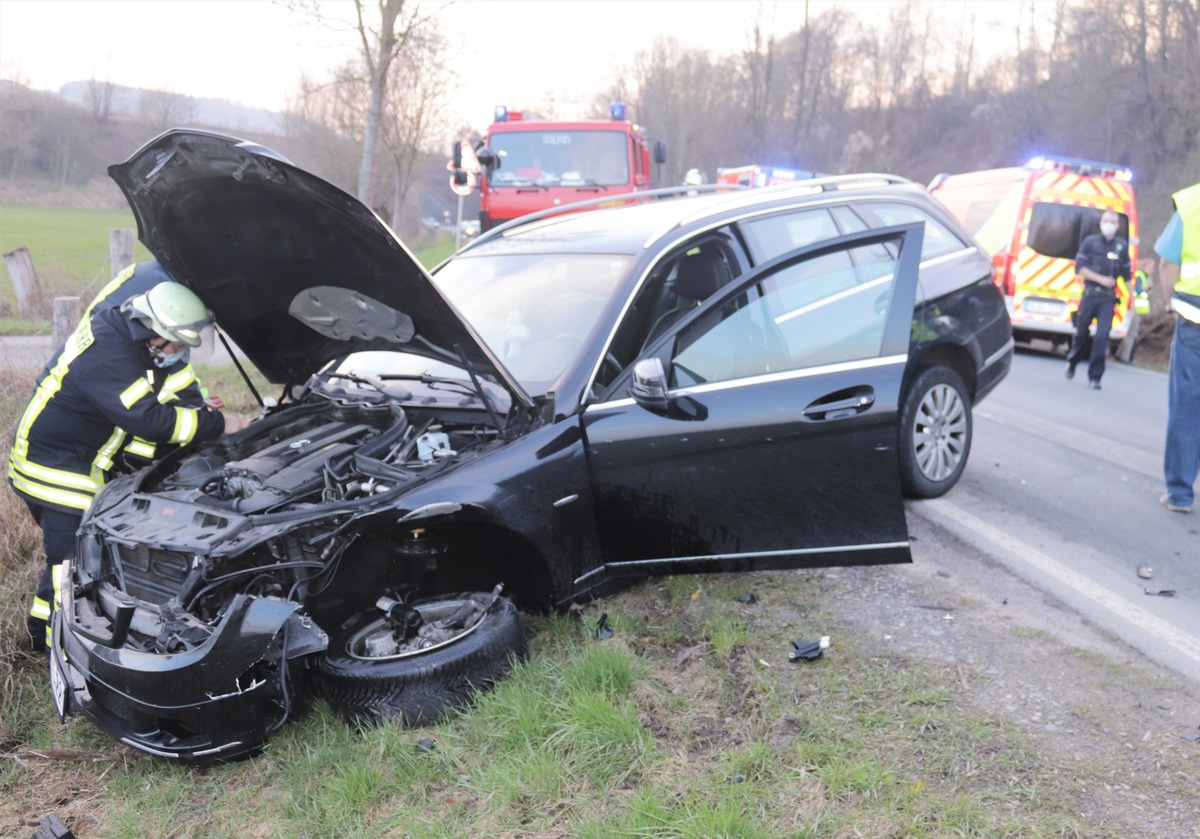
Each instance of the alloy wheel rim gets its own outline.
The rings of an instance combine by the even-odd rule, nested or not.
[[[384,619],[373,621],[360,629],[349,638],[346,645],[347,654],[352,658],[363,661],[392,661],[426,654],[453,644],[471,634],[482,624],[485,614],[481,614],[476,621],[451,637],[439,643],[424,647],[415,647],[409,644],[391,655],[371,655],[365,651],[371,637],[377,635],[390,635],[391,629]],[[433,622],[452,614],[463,604],[462,600],[445,600],[422,605],[419,610],[426,621]]]
[[[966,407],[957,390],[946,384],[938,384],[926,392],[917,409],[913,431],[913,449],[918,467],[927,478],[933,481],[943,481],[952,475],[961,463],[965,455],[968,432],[968,425]]]

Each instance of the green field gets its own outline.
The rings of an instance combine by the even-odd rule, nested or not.
[[[77,294],[90,287],[96,288],[109,278],[108,251],[109,230],[116,228],[137,229],[131,212],[125,211],[55,208],[0,204],[0,252],[6,253],[21,247],[29,249],[44,294],[48,297]],[[15,298],[10,280],[0,285],[0,310],[5,314],[15,314]],[[149,259],[148,251],[138,241],[135,245],[135,260]]]
[[[97,290],[112,276],[108,260],[109,230],[116,228],[137,229],[132,213],[125,211],[53,208],[20,205],[0,204],[0,254],[22,247],[29,249],[46,302],[57,296],[74,296]],[[0,334],[24,334],[35,333],[47,327],[50,313],[49,303],[45,302],[28,319],[18,317],[12,284],[5,270],[5,281],[0,284]],[[426,267],[432,267],[453,252],[453,238],[445,234],[437,242],[416,254]],[[151,256],[141,242],[135,242],[135,260],[149,260]]]

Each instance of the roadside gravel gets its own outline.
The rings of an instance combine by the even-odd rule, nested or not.
[[[825,573],[826,605],[849,630],[896,656],[953,668],[962,689],[959,701],[1022,725],[1076,794],[1081,822],[1129,837],[1200,838],[1200,687],[1143,658],[1136,651],[1008,572],[1005,568],[910,511],[908,518],[914,557],[913,565],[833,570]]]

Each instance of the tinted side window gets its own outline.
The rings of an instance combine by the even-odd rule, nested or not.
[[[1102,214],[1102,209],[1040,202],[1032,206],[1028,229],[1027,246],[1046,256],[1073,260],[1077,256],[1082,239],[1094,233],[1099,233],[1099,220]],[[1119,213],[1120,229],[1117,236],[1128,239],[1128,217]]]
[[[922,261],[963,249],[968,245],[948,228],[929,214],[912,205],[887,202],[865,202],[854,206],[879,222],[872,227],[886,227],[915,222],[925,222],[925,233],[922,251]]]
[[[794,263],[763,278],[761,282],[725,303],[680,334],[671,363],[671,387],[679,387],[875,357],[879,354],[895,282],[896,259],[888,254],[899,251],[898,246],[847,249]]]
[[[819,208],[769,216],[748,221],[742,225],[750,252],[756,263],[761,263],[811,244],[839,236],[839,231],[827,209]]]

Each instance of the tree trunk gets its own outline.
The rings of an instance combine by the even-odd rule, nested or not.
[[[372,205],[374,190],[374,168],[390,66],[403,42],[397,35],[395,27],[406,0],[380,0],[381,22],[376,44],[371,43],[372,34],[364,23],[362,13],[362,0],[355,1],[358,18],[358,30],[369,75],[370,93],[367,117],[364,131],[363,152],[359,175],[357,196],[368,208]]]

